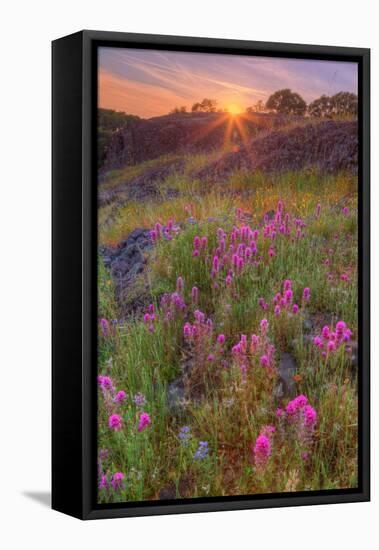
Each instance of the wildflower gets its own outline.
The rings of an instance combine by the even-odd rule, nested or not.
[[[116,414],[112,414],[109,418],[108,422],[109,428],[114,430],[115,431],[120,431],[122,428],[122,420],[120,415]]]
[[[106,474],[102,474],[100,477],[99,484],[99,486],[98,484],[100,490],[109,488],[108,487],[108,481],[107,476]]]
[[[227,275],[226,279],[225,280],[226,285],[229,286],[232,284],[232,279],[231,275]]]
[[[135,405],[139,407],[144,405],[146,403],[146,399],[144,395],[139,392],[136,394],[135,395],[133,400],[135,404]]]
[[[252,334],[251,339],[251,351],[254,352],[258,346],[259,340],[258,336],[254,334]]]
[[[102,390],[111,390],[111,392],[114,388],[113,384],[112,379],[108,376],[99,375],[97,379],[99,385]]]
[[[109,335],[109,324],[107,320],[103,318],[100,320],[100,324],[103,336],[106,337]]]
[[[204,441],[200,441],[199,444],[198,448],[194,455],[194,460],[200,460],[204,459],[207,455],[209,451],[208,442]]]
[[[292,287],[292,281],[287,279],[288,280],[285,280],[283,284],[284,290],[285,291],[290,290]]]
[[[293,297],[293,293],[292,289],[289,289],[285,291],[284,298],[286,304],[288,305],[292,303]]]
[[[149,414],[145,412],[142,412],[140,415],[138,426],[138,432],[140,432],[145,428],[151,424],[151,420]]]
[[[319,217],[320,215],[321,209],[321,205],[319,202],[316,206],[316,216]]]
[[[336,349],[336,345],[334,341],[332,340],[330,340],[327,345],[327,350],[330,352],[334,351]]]
[[[313,341],[314,345],[316,345],[318,347],[322,347],[322,341],[320,337],[319,336],[315,336],[317,337],[314,337]]]
[[[349,214],[349,208],[345,206],[342,210],[342,212],[344,216],[348,216]]]
[[[310,288],[306,287],[305,287],[303,291],[303,297],[305,301],[308,301],[310,297]]]
[[[211,353],[212,354],[209,354],[207,359],[208,359],[209,362],[213,362],[215,359],[215,355]]]
[[[123,473],[121,472],[116,472],[112,477],[111,483],[114,490],[119,490],[122,486],[122,481],[124,478],[125,477]]]
[[[194,286],[191,291],[191,297],[192,303],[196,304],[198,297],[198,288],[195,286]]]
[[[266,318],[265,318],[261,320],[260,325],[262,332],[266,332],[268,326],[268,322]]]
[[[317,421],[317,414],[315,410],[312,406],[308,405],[307,404],[304,408],[304,422],[306,427],[310,428],[314,428],[315,425]]]
[[[195,249],[199,249],[201,245],[201,241],[199,236],[195,236],[193,242],[194,247]]]
[[[206,248],[208,244],[208,240],[207,236],[203,236],[201,239],[201,247]]]
[[[283,416],[284,412],[285,411],[281,408],[277,408],[276,411],[276,416],[277,418],[281,418]]]
[[[119,390],[121,391],[118,391],[115,397],[115,402],[119,404],[122,404],[127,398],[126,394],[124,390]]]
[[[190,431],[190,427],[189,426],[185,426],[183,427],[182,427],[179,433],[179,437],[180,441],[183,446],[187,446],[192,436]]]
[[[195,249],[192,254],[193,257],[198,257],[199,255],[199,250],[197,249]]]
[[[340,278],[341,280],[346,282],[349,281],[349,275],[345,273],[341,274]]]
[[[262,366],[266,366],[265,367],[269,365],[269,359],[267,355],[262,355],[260,361]]]
[[[274,251],[273,247],[270,246],[269,249],[269,257],[271,258],[275,255],[275,251]]]
[[[109,457],[109,452],[107,448],[101,448],[99,452],[99,458],[100,460],[104,460]]]
[[[322,329],[322,331],[321,332],[324,339],[328,339],[330,334],[330,331],[329,326],[325,325]]]
[[[225,341],[225,335],[223,334],[219,334],[217,338],[217,342],[221,345],[223,345]]]
[[[184,285],[183,279],[180,275],[177,279],[176,288],[176,290],[179,294],[182,293]]]
[[[293,313],[296,315],[299,311],[299,306],[296,304],[294,304],[293,307]]]
[[[155,230],[151,230],[150,233],[150,237],[154,244],[155,242],[156,244],[156,242],[158,238],[157,231]]]
[[[270,438],[263,434],[260,434],[257,438],[253,449],[255,464],[257,468],[262,469],[266,466],[269,458],[271,454],[271,444],[269,439]]]
[[[146,324],[150,322],[151,318],[150,314],[149,313],[145,313],[144,316],[144,323]]]
[[[274,309],[274,314],[277,318],[280,314],[281,310],[279,305],[276,305]]]

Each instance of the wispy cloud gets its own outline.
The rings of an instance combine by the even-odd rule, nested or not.
[[[232,103],[238,103],[242,109],[260,99],[264,100],[276,89],[288,87],[298,91],[308,102],[322,94],[331,94],[343,90],[357,92],[357,66],[353,63],[240,56],[130,49],[124,48],[99,48],[99,105],[147,117],[164,114],[177,105],[191,105],[205,97],[215,98],[221,107],[226,107]]]

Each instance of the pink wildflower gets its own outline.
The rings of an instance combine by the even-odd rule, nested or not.
[[[140,415],[138,426],[138,432],[140,432],[144,429],[151,424],[151,420],[149,414],[145,412],[142,412]]]
[[[123,473],[119,472],[116,472],[112,477],[111,483],[113,488],[115,491],[119,490],[122,486],[122,481],[124,478],[125,477]]]
[[[257,438],[253,449],[255,464],[257,468],[262,469],[266,466],[269,458],[271,454],[271,444],[269,439],[266,435],[260,434]]]
[[[122,420],[120,415],[116,414],[112,414],[109,418],[108,422],[109,428],[114,430],[115,431],[120,431],[122,428]]]
[[[115,397],[115,399],[116,403],[121,404],[125,401],[127,397],[125,391],[123,390],[119,390],[121,391],[118,391]]]

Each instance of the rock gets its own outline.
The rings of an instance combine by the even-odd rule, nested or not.
[[[270,173],[294,170],[305,170],[315,167],[324,173],[336,173],[342,170],[349,171],[356,174],[358,167],[358,130],[356,121],[344,121],[328,120],[296,126],[292,128],[274,131],[263,137],[258,137],[247,143],[245,147],[236,151],[225,153],[222,157],[193,173],[192,176],[203,180],[216,182],[224,180],[238,170],[242,172],[262,171]]]
[[[149,231],[143,228],[137,228],[129,234],[127,238],[119,244],[116,248],[100,247],[99,250],[103,258],[104,264],[111,274],[115,287],[115,296],[121,311],[125,316],[129,315],[144,306],[148,300],[148,294],[144,286],[140,284],[137,290],[136,286],[139,276],[143,273],[146,263],[145,253],[152,248],[152,244]]]
[[[168,385],[166,397],[167,399],[167,404],[168,408],[172,414],[183,412],[183,402],[185,398],[185,387],[183,377],[179,377],[172,382]]]
[[[224,113],[215,113],[193,112],[166,115],[145,120],[141,119],[130,122],[113,135],[107,147],[104,169],[109,170],[137,164],[169,154],[204,153],[218,150],[224,145],[231,119],[229,115]],[[288,123],[290,117],[292,121],[297,118],[283,115],[262,114],[254,114],[254,119],[244,118],[243,124],[244,128],[243,133],[237,124],[232,121],[233,127],[231,138],[236,145],[240,145],[239,150],[244,150],[243,142],[247,135],[252,138],[262,131],[272,128],[280,127]]]
[[[280,358],[278,370],[278,379],[274,389],[274,395],[276,399],[280,400],[284,398],[292,397],[296,391],[296,384],[293,377],[295,376],[297,368],[296,361],[293,355],[286,353],[282,353]]]

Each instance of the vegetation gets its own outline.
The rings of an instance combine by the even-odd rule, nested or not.
[[[142,276],[148,285],[149,300],[141,311],[121,319],[119,303],[115,300],[114,283],[99,254],[98,439],[99,502],[202,497],[344,488],[357,486],[357,380],[354,362],[357,334],[357,177],[344,172],[329,177],[314,170],[274,174],[238,172],[211,187],[191,179],[189,167],[205,165],[210,160],[205,154],[184,158],[189,169],[160,183],[161,196],[137,203],[127,202],[109,219],[106,206],[100,209],[99,239],[102,244],[117,246],[135,227],[149,228],[152,247],[146,252],[147,266]],[[113,172],[104,184],[112,187],[112,181],[121,175]]]

